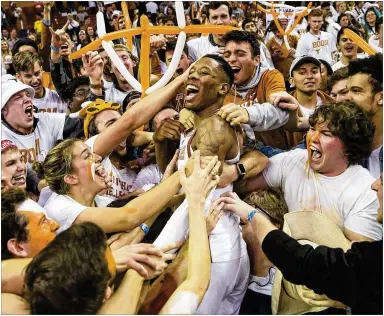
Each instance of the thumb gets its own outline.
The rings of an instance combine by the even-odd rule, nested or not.
[[[185,169],[186,167],[185,166],[179,170],[179,172],[180,182],[185,181],[187,177],[186,176]]]

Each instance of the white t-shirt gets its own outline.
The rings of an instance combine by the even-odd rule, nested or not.
[[[383,146],[380,146],[380,147],[372,151],[372,152],[368,159],[368,166],[367,168],[371,174],[375,179],[379,178],[381,173],[380,168],[380,159],[379,157],[381,149],[382,151]]]
[[[334,40],[332,35],[327,32],[321,31],[320,35],[314,35],[308,31],[306,34],[302,35],[298,42],[296,53],[296,57],[307,55],[314,57],[318,59],[322,59],[326,61],[331,65],[333,65],[332,53],[337,50]]]
[[[63,113],[39,113],[34,116],[39,119],[36,127],[32,134],[25,135],[21,135],[11,131],[3,122],[2,127],[2,139],[9,139],[17,146],[24,157],[28,167],[31,167],[32,162],[36,161],[41,162],[43,161],[50,150],[55,146],[57,141],[62,139],[65,120],[66,115]]]
[[[129,169],[125,168],[120,170],[115,167],[112,163],[108,155],[103,159],[102,164],[105,169],[112,177],[112,186],[101,198],[98,202],[98,206],[106,206],[111,202],[131,192],[132,186],[137,176],[135,172]],[[94,148],[94,144],[96,139],[98,135],[95,135],[86,141],[86,144],[90,147],[93,153]],[[105,197],[108,199],[101,199]]]
[[[332,66],[332,70],[335,71],[339,69],[347,66],[348,65],[344,65],[341,60],[339,61]]]
[[[282,153],[271,158],[268,166],[263,172],[264,178],[270,187],[278,187],[282,189],[289,211],[311,210],[320,212],[325,215],[335,223],[343,230],[344,227],[354,232],[376,240],[382,240],[382,225],[375,220],[378,213],[379,203],[375,192],[370,188],[375,179],[371,175],[368,170],[359,165],[352,165],[348,167],[346,171],[339,175],[334,177],[328,177],[314,172],[308,165],[308,155],[307,150],[297,149],[289,152]]]
[[[144,189],[142,190],[147,191],[152,188],[156,185],[160,183],[163,176],[157,164],[151,164],[141,169],[141,170],[138,174],[132,186],[132,191],[139,189]]]
[[[39,112],[44,112],[57,113],[55,112],[61,113],[65,113],[68,107],[66,102],[60,97],[56,91],[51,90],[47,88],[45,88],[45,95],[41,98],[33,98],[33,104],[38,108]]]
[[[220,48],[220,47],[212,45],[210,41],[208,36],[201,36],[200,38],[196,38],[191,40],[187,42],[189,54],[189,59],[193,62],[200,58],[201,56],[217,52]]]
[[[109,87],[111,88],[106,88],[105,93],[105,101],[108,102],[115,102],[121,105],[123,104],[123,102],[129,91],[123,91],[118,89],[113,85]]]
[[[151,13],[152,14],[156,14],[157,10],[158,10],[158,6],[155,2],[151,1],[147,3],[146,6],[147,11]]]
[[[104,88],[107,89],[111,88],[113,85],[113,81],[108,81],[103,77],[102,77]]]
[[[82,211],[84,211],[87,207],[77,202],[73,199],[67,195],[59,195],[56,193],[52,192],[51,196],[46,203],[44,207],[47,213],[48,217],[56,221],[60,224],[60,227],[56,233],[60,233],[69,228],[73,223]]]
[[[308,118],[314,113],[315,109],[309,108],[307,108],[301,105],[299,105],[300,107],[300,109],[304,118]],[[318,97],[317,95],[317,103],[315,108],[316,108],[322,104],[322,100],[319,95]]]

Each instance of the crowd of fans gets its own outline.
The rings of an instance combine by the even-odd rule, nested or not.
[[[99,38],[95,14],[102,11],[107,34],[127,28],[121,1],[43,2],[21,8],[18,2],[2,2],[1,58],[2,62],[1,106],[2,122],[1,154],[2,256],[2,313],[7,314],[277,314],[383,314],[383,292],[382,196],[383,142],[383,1],[314,2],[309,12],[286,37],[281,33],[289,24],[293,10],[277,9],[276,19],[266,14],[252,1],[183,2],[186,25],[232,25],[232,30],[224,34],[189,34],[176,70],[169,84],[146,96],[132,87],[102,46],[73,60],[69,56]],[[175,2],[126,1],[132,28],[140,26],[142,15],[147,16],[151,25],[177,26]],[[150,86],[159,81],[169,67],[176,49],[178,34],[150,35]],[[128,72],[140,81],[141,40],[140,35],[132,37],[132,44],[125,38],[113,40],[113,49]],[[349,37],[346,30],[353,31],[377,52],[371,56]],[[307,6],[309,2],[286,2],[292,7]]]

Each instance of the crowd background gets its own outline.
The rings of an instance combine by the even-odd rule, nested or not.
[[[304,314],[382,314],[382,272],[383,66],[382,1],[313,1],[310,13],[300,20],[287,38],[290,48],[286,46],[280,27],[286,30],[293,8],[277,9],[277,20],[249,1],[211,2],[183,1],[186,25],[221,25],[235,28],[225,34],[188,34],[176,70],[168,84],[145,97],[130,84],[103,47],[88,52],[73,61],[68,56],[99,39],[96,14],[102,12],[107,33],[126,29],[126,22],[121,1],[1,1],[2,116],[2,313],[103,314]],[[144,14],[152,26],[177,26],[175,3],[171,1],[126,1],[132,28],[138,27]],[[150,86],[154,85],[166,72],[177,49],[177,34],[150,35]],[[141,35],[134,37],[131,49],[126,38],[113,40],[113,49],[125,70],[140,82]],[[292,7],[308,6],[308,1],[286,1]],[[361,37],[357,42],[346,35],[351,30]],[[368,53],[363,41],[372,48],[376,54]]]

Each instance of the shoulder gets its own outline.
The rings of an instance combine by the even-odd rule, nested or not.
[[[209,143],[215,142],[219,142],[224,143],[227,138],[231,136],[235,136],[234,130],[224,119],[217,115],[215,115],[203,121],[199,126],[196,132],[196,138],[204,142],[204,140],[211,142]]]

